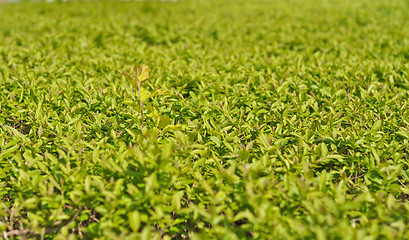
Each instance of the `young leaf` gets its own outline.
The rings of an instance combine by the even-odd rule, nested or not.
[[[134,232],[138,232],[140,225],[140,215],[138,211],[135,211],[128,213],[128,216],[129,224],[131,228]]]
[[[132,68],[132,70],[137,78],[138,81],[141,82],[145,81],[148,78],[149,74],[149,70],[148,66],[144,66],[138,67],[140,66],[136,65]]]
[[[148,99],[150,98],[151,94],[149,91],[144,88],[141,87],[140,92],[140,99],[138,95],[138,98],[143,102]]]
[[[139,70],[138,80],[141,82],[145,81],[149,76],[149,70],[148,66],[142,66]]]

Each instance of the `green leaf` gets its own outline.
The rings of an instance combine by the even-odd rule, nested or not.
[[[162,129],[169,125],[171,121],[171,120],[168,115],[165,115],[161,117],[159,122],[158,127]]]
[[[9,157],[10,156],[16,151],[18,150],[20,146],[19,145],[15,145],[13,146],[12,146],[2,151],[0,155],[0,159]]]
[[[139,229],[141,224],[140,215],[138,211],[133,211],[129,213],[128,212],[128,217],[129,225],[134,232],[139,232]]]
[[[138,81],[141,82],[145,81],[149,76],[149,70],[148,66],[144,66],[134,65],[134,68],[133,66],[132,70],[137,78]]]
[[[211,136],[210,139],[215,143],[217,147],[220,147],[220,141],[217,136]]]
[[[175,208],[176,210],[180,210],[181,206],[181,200],[184,194],[184,192],[183,191],[179,191],[175,193],[174,192],[172,200],[172,204]]]
[[[398,132],[397,133],[397,134],[406,138],[409,139],[409,132],[406,128],[400,127]]]
[[[140,100],[143,102],[150,98],[151,97],[151,93],[147,90],[146,89],[141,87],[140,91]],[[139,99],[139,95],[137,94],[136,94],[138,97]]]
[[[149,76],[149,70],[148,66],[143,66],[139,69],[138,74],[139,72],[138,76],[138,80],[141,82],[145,81]]]
[[[379,121],[376,121],[372,128],[370,128],[372,129],[368,131],[363,135],[370,135],[378,131],[382,125],[382,121],[381,120],[377,120]]]

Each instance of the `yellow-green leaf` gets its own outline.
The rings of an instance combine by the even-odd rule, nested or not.
[[[140,215],[138,211],[134,211],[129,213],[128,214],[128,218],[130,226],[134,232],[138,232],[140,225]]]
[[[141,87],[140,90],[140,100],[143,102],[151,97],[151,93],[147,90],[146,89]],[[138,97],[139,99],[139,96],[137,93]]]
[[[145,81],[149,76],[149,70],[148,66],[142,66],[139,71],[138,80],[141,82]]]

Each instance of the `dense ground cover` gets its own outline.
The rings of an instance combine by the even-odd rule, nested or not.
[[[0,231],[2,237],[65,238],[205,238],[244,239],[248,238],[297,239],[349,239],[404,238],[409,236],[409,188],[408,145],[409,135],[408,99],[409,79],[409,3],[400,0],[356,1],[194,1],[166,2],[20,3],[0,5]],[[140,119],[139,101],[134,86],[118,71],[129,72],[135,63],[150,66],[150,76],[144,83],[144,128]]]

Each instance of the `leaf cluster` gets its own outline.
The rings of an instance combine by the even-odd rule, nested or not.
[[[409,237],[409,188],[408,148],[409,144],[409,24],[408,2],[396,0],[322,1],[317,0],[269,1],[199,1],[170,2],[26,2],[0,5],[0,236],[10,239],[38,238],[49,239],[119,239],[404,239]],[[133,68],[133,75],[121,71],[135,65],[150,67]]]

